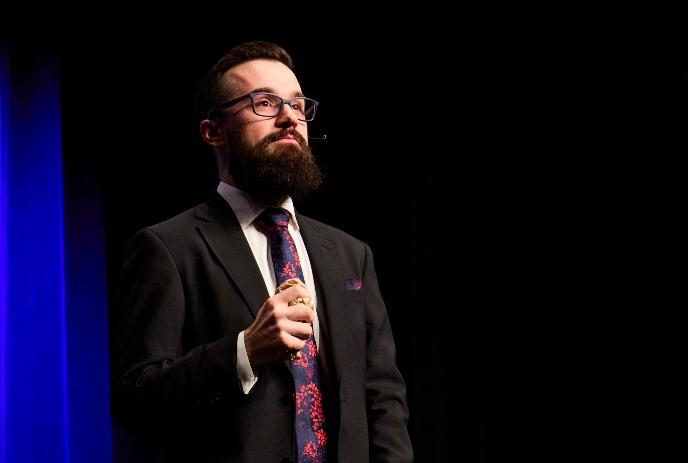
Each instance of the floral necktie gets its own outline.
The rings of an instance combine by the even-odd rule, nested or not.
[[[318,366],[318,351],[312,334],[298,357],[293,356],[291,362],[295,388],[295,424],[298,458],[300,463],[326,463],[327,459],[326,444],[327,440]],[[304,283],[300,261],[294,242],[288,230],[289,214],[285,209],[269,208],[262,212],[254,222],[255,227],[267,237],[270,244],[271,255],[278,287],[288,279],[297,278]]]

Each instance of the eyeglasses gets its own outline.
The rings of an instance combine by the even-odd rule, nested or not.
[[[314,119],[317,107],[319,103],[312,99],[305,97],[296,97],[289,99],[284,99],[279,96],[272,93],[264,92],[253,92],[218,105],[212,108],[208,113],[208,119],[212,119],[216,115],[217,111],[228,108],[247,98],[251,99],[253,111],[256,115],[267,117],[274,117],[280,115],[285,104],[297,113],[298,120],[303,121],[311,121]]]

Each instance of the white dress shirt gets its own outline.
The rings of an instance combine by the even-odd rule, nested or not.
[[[266,286],[269,295],[274,295],[276,288],[276,279],[267,237],[255,228],[253,222],[267,206],[249,194],[226,183],[220,181],[217,191],[229,204],[236,216],[253,254]],[[315,308],[313,328],[316,345],[320,348],[319,325],[317,314],[317,298],[311,265],[296,218],[292,199],[289,197],[279,206],[290,213],[288,229],[295,243],[307,289],[311,295],[313,307]],[[244,341],[244,330],[237,337],[237,371],[244,393],[248,394],[258,379],[250,365]]]

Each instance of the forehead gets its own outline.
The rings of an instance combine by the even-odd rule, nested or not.
[[[228,89],[230,98],[236,97],[250,92],[258,88],[269,88],[274,90],[278,94],[288,96],[302,91],[295,75],[287,66],[280,62],[272,60],[261,60],[263,59],[244,62],[232,68],[223,76],[222,80],[226,89]]]

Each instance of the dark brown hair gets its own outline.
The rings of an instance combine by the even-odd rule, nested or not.
[[[284,64],[294,72],[293,61],[289,54],[281,47],[273,43],[262,41],[252,41],[235,46],[222,56],[206,75],[200,84],[196,95],[195,108],[195,117],[197,121],[203,120],[211,108],[221,103],[228,98],[227,89],[223,88],[221,78],[231,68],[245,62],[257,59],[265,59],[278,61]]]

